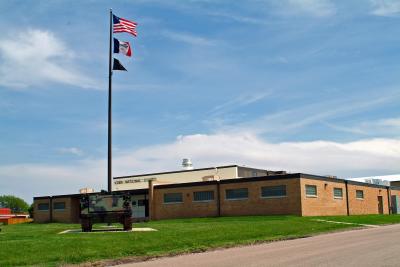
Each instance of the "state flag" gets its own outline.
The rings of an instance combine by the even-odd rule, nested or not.
[[[130,46],[129,42],[124,42],[117,40],[119,39],[114,38],[114,53],[120,53],[130,57],[132,54],[131,46]]]

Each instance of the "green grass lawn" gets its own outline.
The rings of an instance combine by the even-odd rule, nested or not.
[[[3,226],[0,235],[0,266],[15,266],[26,265],[55,266],[64,264],[139,256],[156,256],[198,251],[219,247],[224,247],[251,243],[309,236],[318,233],[353,227],[352,225],[346,225],[313,221],[317,217],[276,216],[249,216],[247,217],[230,217],[210,218],[167,220],[137,224],[133,227],[151,227],[158,230],[157,232],[103,233],[89,233],[57,234],[63,230],[81,228],[76,224],[37,224],[33,223],[16,225]],[[390,215],[392,216],[373,215],[348,217],[344,216],[328,217],[318,217],[323,219],[371,224],[396,223],[400,223],[400,216]]]

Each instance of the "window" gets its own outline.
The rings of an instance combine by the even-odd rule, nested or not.
[[[53,209],[56,210],[65,210],[65,202],[55,202],[53,205]]]
[[[120,198],[116,195],[113,195],[112,198],[112,207],[118,207],[118,203]]]
[[[342,188],[334,188],[334,198],[343,198],[343,192]]]
[[[164,196],[164,203],[181,203],[183,202],[183,198],[182,193],[165,193]]]
[[[193,192],[193,201],[210,201],[214,200],[214,191],[201,191],[197,192]]]
[[[305,186],[306,192],[306,196],[311,197],[316,197],[317,195],[317,187],[314,185],[307,185]]]
[[[356,198],[359,199],[364,199],[364,195],[363,190],[356,190]]]
[[[226,192],[226,199],[229,200],[243,199],[247,199],[248,197],[248,189],[246,188],[242,188],[238,189],[227,189]]]
[[[266,198],[285,197],[286,195],[286,185],[280,185],[278,186],[270,186],[262,187],[261,190],[261,197]]]
[[[47,203],[39,203],[38,206],[38,210],[41,211],[48,211],[49,209],[49,204]]]

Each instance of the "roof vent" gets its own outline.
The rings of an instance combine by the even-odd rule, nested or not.
[[[79,190],[79,193],[82,194],[94,193],[94,189],[90,188],[83,188]]]
[[[188,158],[184,158],[182,161],[182,168],[185,170],[193,170],[193,166],[191,160]]]

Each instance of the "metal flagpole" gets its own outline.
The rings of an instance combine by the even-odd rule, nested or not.
[[[112,31],[113,33],[112,26],[113,26],[112,21],[113,18],[112,9],[110,9],[110,18],[109,49],[109,81],[108,102],[108,192],[112,192]]]

